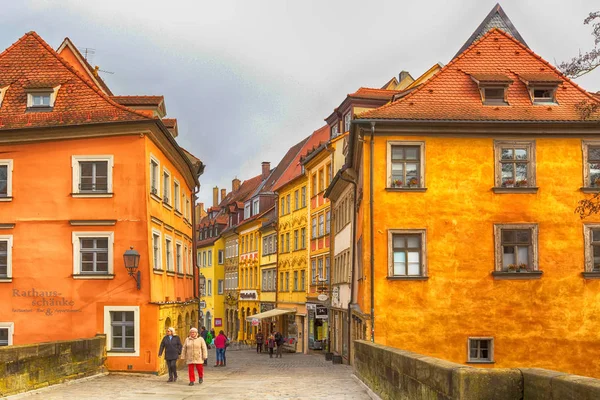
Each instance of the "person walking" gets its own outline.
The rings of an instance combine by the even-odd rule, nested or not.
[[[277,347],[276,357],[282,358],[282,351],[284,342],[284,338],[283,337],[279,331],[277,331],[274,336]]]
[[[205,334],[203,338],[205,341],[207,348],[207,349],[211,349],[211,345],[214,337],[211,335],[210,331],[206,330],[203,326],[204,332]],[[203,364],[208,366],[208,363],[207,358]]]
[[[257,353],[262,353],[262,351],[264,340],[264,336],[260,329],[259,329],[256,335]]]
[[[190,380],[189,386],[193,386],[195,380],[194,367],[197,370],[199,378],[198,382],[203,383],[203,366],[204,362],[208,357],[208,353],[206,343],[203,338],[198,335],[198,330],[195,328],[191,328],[188,336],[183,343],[181,358],[185,360],[188,366],[189,382]]]
[[[218,335],[214,340],[216,351],[216,363],[213,367],[225,366],[224,355],[227,341],[227,337],[225,335],[223,330],[221,330]]]
[[[273,358],[273,352],[275,345],[275,340],[274,333],[271,333],[268,338],[267,340],[267,344],[269,351],[270,358]]]
[[[165,356],[165,360],[167,364],[169,376],[168,382],[173,382],[177,381],[177,361],[182,351],[182,344],[180,340],[179,336],[175,335],[175,330],[173,327],[169,327],[164,337],[161,342],[158,356],[161,357],[164,350]]]
[[[201,328],[200,335],[205,341],[206,343],[207,335],[208,331],[206,329],[203,325]]]

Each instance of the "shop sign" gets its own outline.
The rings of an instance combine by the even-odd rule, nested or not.
[[[316,305],[316,309],[315,316],[316,319],[328,319],[328,310],[326,306],[320,305]]]
[[[317,297],[318,300],[321,301],[326,301],[328,298],[329,297],[325,294],[319,294]]]
[[[51,317],[57,314],[65,314],[82,312],[81,308],[74,308],[76,305],[75,301],[66,297],[60,292],[52,290],[45,290],[37,288],[29,288],[25,289],[12,289],[12,297],[21,303],[19,306],[13,306],[12,313],[40,313],[43,315]]]
[[[316,304],[308,303],[306,305],[307,310],[315,310],[316,308]]]
[[[215,318],[214,322],[214,326],[217,327],[221,327],[222,325],[222,318]]]
[[[253,318],[251,322],[252,326],[259,326],[260,322],[261,321],[257,318]]]
[[[256,290],[241,290],[239,296],[239,300],[256,300],[258,299],[258,295]]]
[[[206,301],[202,300],[199,303],[199,307],[202,309],[206,308]]]

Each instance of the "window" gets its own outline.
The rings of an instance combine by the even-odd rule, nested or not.
[[[203,251],[202,254],[202,266],[205,267],[206,267],[207,263],[207,255],[206,251]]]
[[[413,277],[426,277],[425,246],[425,230],[390,230],[388,234],[389,246],[389,262],[388,277],[396,277],[400,278]]]
[[[12,235],[0,235],[0,281],[12,280],[12,247],[13,239]]]
[[[325,188],[326,188],[330,185],[332,178],[332,168],[331,163],[328,163],[326,166],[325,170],[326,176],[326,183]]]
[[[254,250],[254,236],[252,233],[249,237],[249,244],[250,242],[248,249],[249,252]]]
[[[301,290],[304,291],[305,289],[305,279],[306,277],[305,270],[301,270]]]
[[[303,186],[301,189],[301,206],[302,208],[306,207],[306,186]]]
[[[72,241],[74,249],[74,256],[73,275],[75,278],[88,276],[113,278],[113,257],[114,235],[112,232],[72,232]]]
[[[289,214],[291,211],[291,197],[289,193],[286,197],[287,213]]]
[[[252,215],[257,215],[259,212],[259,199],[255,199],[254,201],[253,199],[253,206]]]
[[[299,232],[300,231],[296,230],[294,232],[294,249],[295,251],[299,249]]]
[[[496,251],[496,262],[494,275],[508,273],[530,273],[538,271],[537,248],[538,232],[538,228],[537,224],[522,224],[502,225],[498,224],[494,226],[494,232]],[[541,275],[540,271],[535,275]]]
[[[330,258],[331,257],[327,256],[325,258],[325,275],[324,277],[325,281],[329,282],[330,270]]]
[[[537,87],[531,87],[529,90],[532,97],[533,103],[535,105],[539,105],[556,104],[556,92],[557,86],[547,87]]]
[[[285,252],[284,243],[284,234],[281,234],[281,238],[280,241],[281,245],[281,249],[280,251],[281,253]]]
[[[324,259],[320,258],[317,260],[318,272],[317,270],[318,277],[318,281],[320,282],[324,280],[323,265],[323,260]]]
[[[190,200],[186,198],[185,203],[186,205],[184,218],[189,219],[191,215]]]
[[[46,92],[32,93],[28,93],[27,106],[29,108],[37,108],[39,107],[44,108],[44,107],[48,108],[53,106],[52,96],[52,92],[53,91],[49,90]]]
[[[301,249],[305,249],[306,247],[306,228],[301,228]]]
[[[207,296],[212,296],[212,281],[213,280],[209,279],[207,281]]]
[[[481,88],[483,99],[483,105],[506,105],[508,104],[506,96],[506,87],[485,87]]]
[[[223,294],[224,290],[224,282],[221,278],[219,281],[218,279],[218,294],[221,295]]]
[[[150,170],[151,190],[151,194],[158,196],[159,192],[159,161],[152,157],[150,161]]]
[[[422,162],[424,154],[424,142],[388,142],[388,188],[423,188],[424,184],[423,167]]]
[[[294,193],[294,209],[297,210],[299,209],[299,192],[297,189]]]
[[[220,265],[224,264],[224,251],[222,250],[218,250],[218,264]]]
[[[174,190],[173,197],[174,207],[176,211],[180,212],[181,210],[180,186],[178,181],[174,179]]]
[[[316,263],[316,259],[313,259],[311,262],[311,272],[312,278],[311,280],[313,285],[316,284],[317,274]]]
[[[284,273],[282,272],[280,272],[280,291],[283,291],[284,289]]]
[[[153,268],[156,270],[162,270],[161,249],[161,233],[153,228],[152,239],[153,237]]]
[[[294,284],[293,289],[294,291],[298,291],[298,275],[298,271],[294,271]]]
[[[281,216],[285,215],[285,200],[282,196],[281,200],[280,213]]]
[[[5,200],[10,200],[12,197],[12,160],[0,160],[0,201]]]
[[[166,262],[166,270],[169,271],[173,271],[173,247],[172,238],[169,237],[165,235],[165,240]]]
[[[317,175],[316,173],[312,175],[312,190],[311,197],[313,197],[318,193],[317,184]]]
[[[104,306],[104,333],[107,337],[106,344],[106,349],[109,356],[140,356],[140,313],[139,306]]]
[[[251,206],[250,202],[249,202],[245,204],[244,209],[244,219],[246,219],[250,217],[251,215]]]
[[[208,266],[212,266],[212,250],[208,250],[208,256],[207,254],[208,260]]]
[[[182,261],[182,254],[181,256],[182,249],[182,245],[179,243],[177,243],[176,246],[176,269],[177,273],[181,273],[183,272]]]
[[[584,227],[585,255],[585,272],[600,273],[600,225],[585,224]]]
[[[475,363],[489,363],[494,362],[493,353],[494,348],[493,343],[493,338],[468,338],[468,362]]]
[[[289,252],[290,250],[290,234],[289,232],[285,234],[286,238],[286,252]]]
[[[104,194],[107,195],[112,193],[113,188],[112,181],[113,159],[113,155],[100,155],[96,156],[72,156],[72,194],[81,194],[85,197]]]
[[[289,272],[285,272],[285,291],[288,291],[289,293]]]
[[[319,216],[319,228],[318,233],[319,237],[323,236],[324,234],[324,215],[322,214],[320,215]]]
[[[497,188],[535,188],[535,142],[531,141],[495,141],[496,172],[495,183]]]
[[[339,135],[339,121],[336,121],[335,125],[332,125],[331,128],[331,138],[333,138]]]
[[[323,191],[325,187],[325,182],[324,169],[322,168],[318,171],[319,181],[319,186],[318,188],[319,192]]]
[[[583,152],[584,180],[584,188],[600,188],[600,142],[582,141]],[[1,189],[2,185],[1,178],[1,169],[0,172],[0,197],[1,195]]]
[[[0,322],[0,346],[9,346],[13,345],[14,323],[12,322]]]
[[[326,220],[325,233],[328,234],[330,233],[330,227],[331,217],[331,213],[332,212],[328,211],[326,213]]]
[[[350,129],[352,117],[351,111],[348,111],[344,116],[344,132],[348,132]]]
[[[314,218],[312,220],[312,237],[313,239],[317,237],[317,220],[318,219]]]
[[[170,197],[171,183],[170,185],[171,180],[169,171],[165,169],[163,169],[163,203],[169,205],[170,205]]]

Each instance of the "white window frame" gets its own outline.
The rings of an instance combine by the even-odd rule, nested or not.
[[[8,346],[12,346],[13,344],[14,326],[14,322],[0,322],[0,328],[3,329],[8,329]]]
[[[250,218],[251,214],[251,204],[252,203],[248,202],[244,205],[244,219],[246,219]]]
[[[155,200],[160,199],[160,195],[161,191],[160,192],[162,176],[160,172],[161,170],[160,165],[160,161],[154,155],[150,154],[150,171],[149,178],[150,188],[149,190],[150,194],[156,197]],[[156,166],[156,187],[153,187],[152,175],[153,169],[153,164],[157,165]],[[156,193],[153,192],[153,189],[155,189]]]
[[[88,198],[109,197],[113,197],[113,179],[114,157],[113,155],[72,155],[72,196],[75,197]],[[90,193],[88,192],[80,192],[79,185],[81,174],[79,162],[93,162],[95,161],[107,161],[107,192]]]
[[[140,355],[140,338],[141,334],[140,325],[140,306],[104,306],[104,333],[106,336],[106,348],[107,356],[112,357],[134,357]],[[112,346],[112,330],[110,312],[120,312],[118,311],[134,312],[134,327],[135,331],[134,342],[134,352],[111,352]]]
[[[27,108],[53,108],[55,103],[56,97],[61,85],[49,88],[27,89]],[[33,97],[42,95],[49,95],[49,105],[33,105]]]
[[[0,166],[6,166],[7,168],[7,192],[6,196],[0,196],[0,202],[7,201],[12,201],[12,180],[13,164],[13,160],[11,159],[0,159]]]
[[[211,267],[212,265],[212,250],[208,250],[207,258],[208,260],[208,266]]]
[[[174,249],[173,240],[172,236],[166,234],[164,235],[165,249],[165,271],[170,272],[175,272],[174,257]],[[170,247],[170,258],[169,255],[169,245]],[[171,266],[171,268],[168,267]]]
[[[173,178],[173,203],[175,211],[180,212],[181,212],[181,188],[180,183],[177,179]]]
[[[388,229],[388,272],[387,277],[390,279],[398,279],[400,280],[405,279],[409,280],[413,279],[428,278],[427,254],[427,233],[426,229]],[[395,235],[411,235],[420,236],[421,244],[420,265],[421,275],[408,275],[408,260],[407,263],[407,275],[394,275],[394,255],[393,236]]]
[[[224,292],[224,280],[220,279],[218,281],[218,290],[217,294],[220,295],[222,295]]]
[[[7,91],[10,85],[7,85],[3,87],[0,87],[0,107],[2,103],[2,102]]]
[[[174,246],[175,252],[174,256],[175,260],[175,272],[180,273],[178,274],[184,273],[184,267],[183,256],[184,258],[183,249],[183,242],[180,240],[175,240],[175,248]],[[177,250],[179,249],[179,255],[177,251]]]
[[[467,363],[472,363],[489,364],[495,362],[494,355],[495,351],[494,350],[494,337],[469,337],[467,340]],[[488,360],[480,359],[472,359],[470,355],[470,348],[471,340],[490,340],[489,356],[490,356]]]
[[[425,157],[425,141],[387,141],[387,151],[386,160],[387,188],[392,188],[392,146],[408,146],[419,147],[420,151],[419,157],[419,184],[414,188],[404,187],[400,190],[406,190],[425,189],[426,185],[425,176],[426,178]]]
[[[212,279],[207,279],[207,296],[212,296]]]
[[[0,241],[7,241],[7,274],[6,278],[0,278],[0,282],[12,282],[12,257],[13,239],[13,235],[0,235]]]
[[[188,273],[188,270],[191,270],[190,265],[190,261],[188,251],[188,247],[186,242],[183,247],[184,254],[183,257],[183,266],[182,264],[183,272],[184,274]]]
[[[163,270],[162,265],[162,232],[156,228],[152,228],[151,252],[152,258],[153,267],[153,271],[157,273],[162,273]],[[156,234],[158,237],[158,257],[157,264],[155,264],[154,259],[154,237]]]
[[[170,171],[165,167],[163,167],[161,178],[163,185],[163,191],[162,195],[163,205],[167,206],[171,206],[172,205],[171,188],[172,177]],[[167,178],[165,184],[165,177]]]
[[[252,203],[252,215],[257,215],[259,212],[260,208],[260,204],[259,199],[254,199]]]
[[[218,250],[218,264],[223,266],[225,258],[224,250]]]
[[[73,256],[73,279],[114,279],[114,232],[110,231],[74,231],[72,234]],[[93,274],[83,273],[80,269],[81,263],[80,254],[80,238],[108,238],[108,269],[107,274]]]

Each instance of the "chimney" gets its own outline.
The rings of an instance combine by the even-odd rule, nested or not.
[[[410,76],[409,72],[404,70],[400,72],[399,77],[399,82],[402,82],[406,77]]]
[[[239,189],[241,184],[241,181],[237,178],[236,178],[232,180],[232,191],[235,191]]]
[[[217,186],[216,185],[213,189],[213,205],[214,207],[218,206],[219,200],[219,190]]]
[[[197,203],[195,207],[195,219],[197,223],[204,217],[206,216],[206,212],[204,208],[204,203]]]
[[[225,199],[226,195],[226,190],[227,189],[223,188],[221,190],[221,201],[223,201]]]
[[[263,181],[267,179],[270,173],[270,162],[262,162],[262,179]]]

